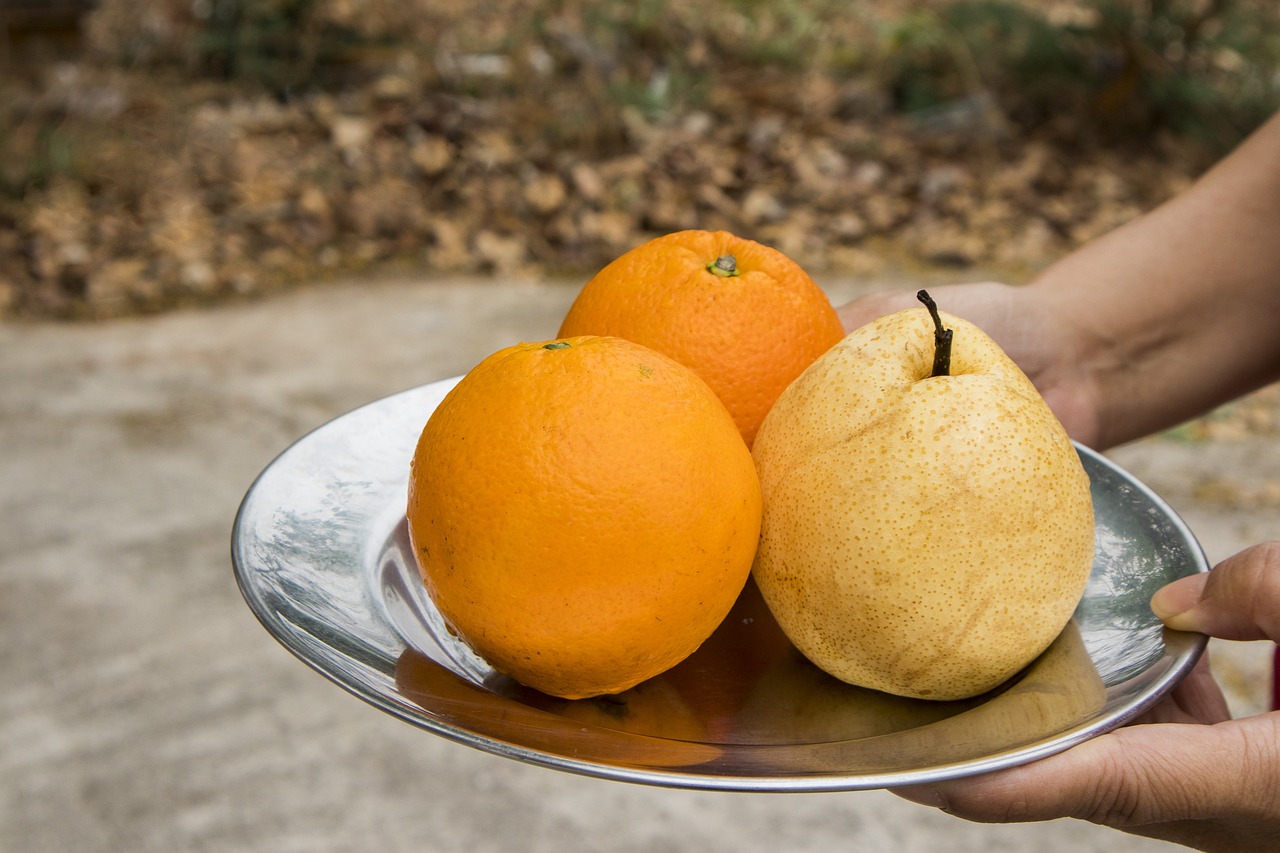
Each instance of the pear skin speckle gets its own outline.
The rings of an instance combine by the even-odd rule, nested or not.
[[[998,687],[1042,653],[1067,625],[1084,591],[1094,558],[1094,523],[1088,477],[1069,438],[1032,383],[987,334],[962,319],[943,313],[944,323],[955,330],[950,376],[930,377],[934,325],[925,309],[909,309],[880,319],[854,332],[820,358],[782,394],[762,424],[753,452],[761,483],[764,511],[761,538],[753,571],[767,604],[790,640],[816,665],[846,682],[899,695],[939,700],[968,698]]]

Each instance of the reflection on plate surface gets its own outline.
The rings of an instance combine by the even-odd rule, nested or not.
[[[424,591],[408,542],[404,513],[410,457],[423,424],[457,378],[407,391],[352,411],[299,440],[263,471],[244,499],[233,530],[232,555],[238,583],[249,607],[278,642],[334,682],[388,713],[455,741],[515,759],[588,775],[672,787],[758,791],[854,790],[911,784],[1009,767],[1051,754],[1130,721],[1157,701],[1196,663],[1206,638],[1165,630],[1147,606],[1153,591],[1173,579],[1209,569],[1198,543],[1164,502],[1110,461],[1084,448],[1078,449],[1092,484],[1096,523],[1095,563],[1087,589],[1071,623],[1049,650],[1011,681],[986,695],[958,702],[930,702],[891,696],[838,682],[804,660],[779,630],[752,583],[720,628],[694,655],[668,672],[617,696],[574,701],[545,696],[496,673],[448,632]]]

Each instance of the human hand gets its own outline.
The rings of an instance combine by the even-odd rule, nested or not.
[[[894,792],[914,802],[935,806],[961,818],[988,823],[1023,822],[1072,817],[1202,850],[1247,853],[1280,850],[1280,711],[1233,720],[1204,658],[1170,695],[1136,724],[1093,739],[1067,751],[1024,766],[970,778],[900,789]],[[1157,591],[1151,607],[1169,627],[1234,640],[1280,639],[1280,541],[1251,547],[1217,565],[1210,573],[1186,577]]]
[[[1065,313],[1052,303],[1053,294],[1028,287],[987,282],[933,287],[927,289],[941,310],[969,320],[991,336],[1031,379],[1072,438],[1094,448],[1101,434],[1096,390],[1083,366],[1089,362],[1085,357],[1086,339],[1062,319]],[[920,307],[915,290],[889,290],[860,297],[836,309],[848,332],[884,315],[904,308]]]

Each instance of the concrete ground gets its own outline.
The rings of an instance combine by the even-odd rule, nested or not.
[[[125,852],[288,851],[831,851],[1155,851],[1169,847],[1075,821],[996,827],[969,824],[882,792],[768,795],[674,791],[589,779],[517,763],[454,744],[386,716],[331,685],[276,644],[251,615],[234,584],[228,554],[233,513],[255,475],[288,443],[334,416],[383,395],[465,371],[484,355],[515,340],[551,338],[576,288],[567,284],[384,281],[320,287],[251,304],[89,325],[0,324],[0,779],[0,850]],[[1190,484],[1225,466],[1276,477],[1277,455],[1246,443],[1214,448],[1157,441],[1120,450],[1116,457],[1175,503],[1215,560],[1278,531],[1265,512],[1201,504]],[[1247,644],[1217,650],[1237,708],[1246,713],[1262,708],[1267,649]],[[837,303],[859,286],[839,282],[828,287]]]

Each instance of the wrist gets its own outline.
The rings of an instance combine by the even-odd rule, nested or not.
[[[1107,446],[1103,391],[1107,380],[1107,359],[1099,356],[1103,345],[1079,309],[1078,299],[1060,288],[1036,279],[1027,285],[1010,288],[1009,307],[1013,326],[1019,330],[1019,338],[1010,343],[1022,356],[1021,363],[1072,438],[1090,447],[1100,449]]]

